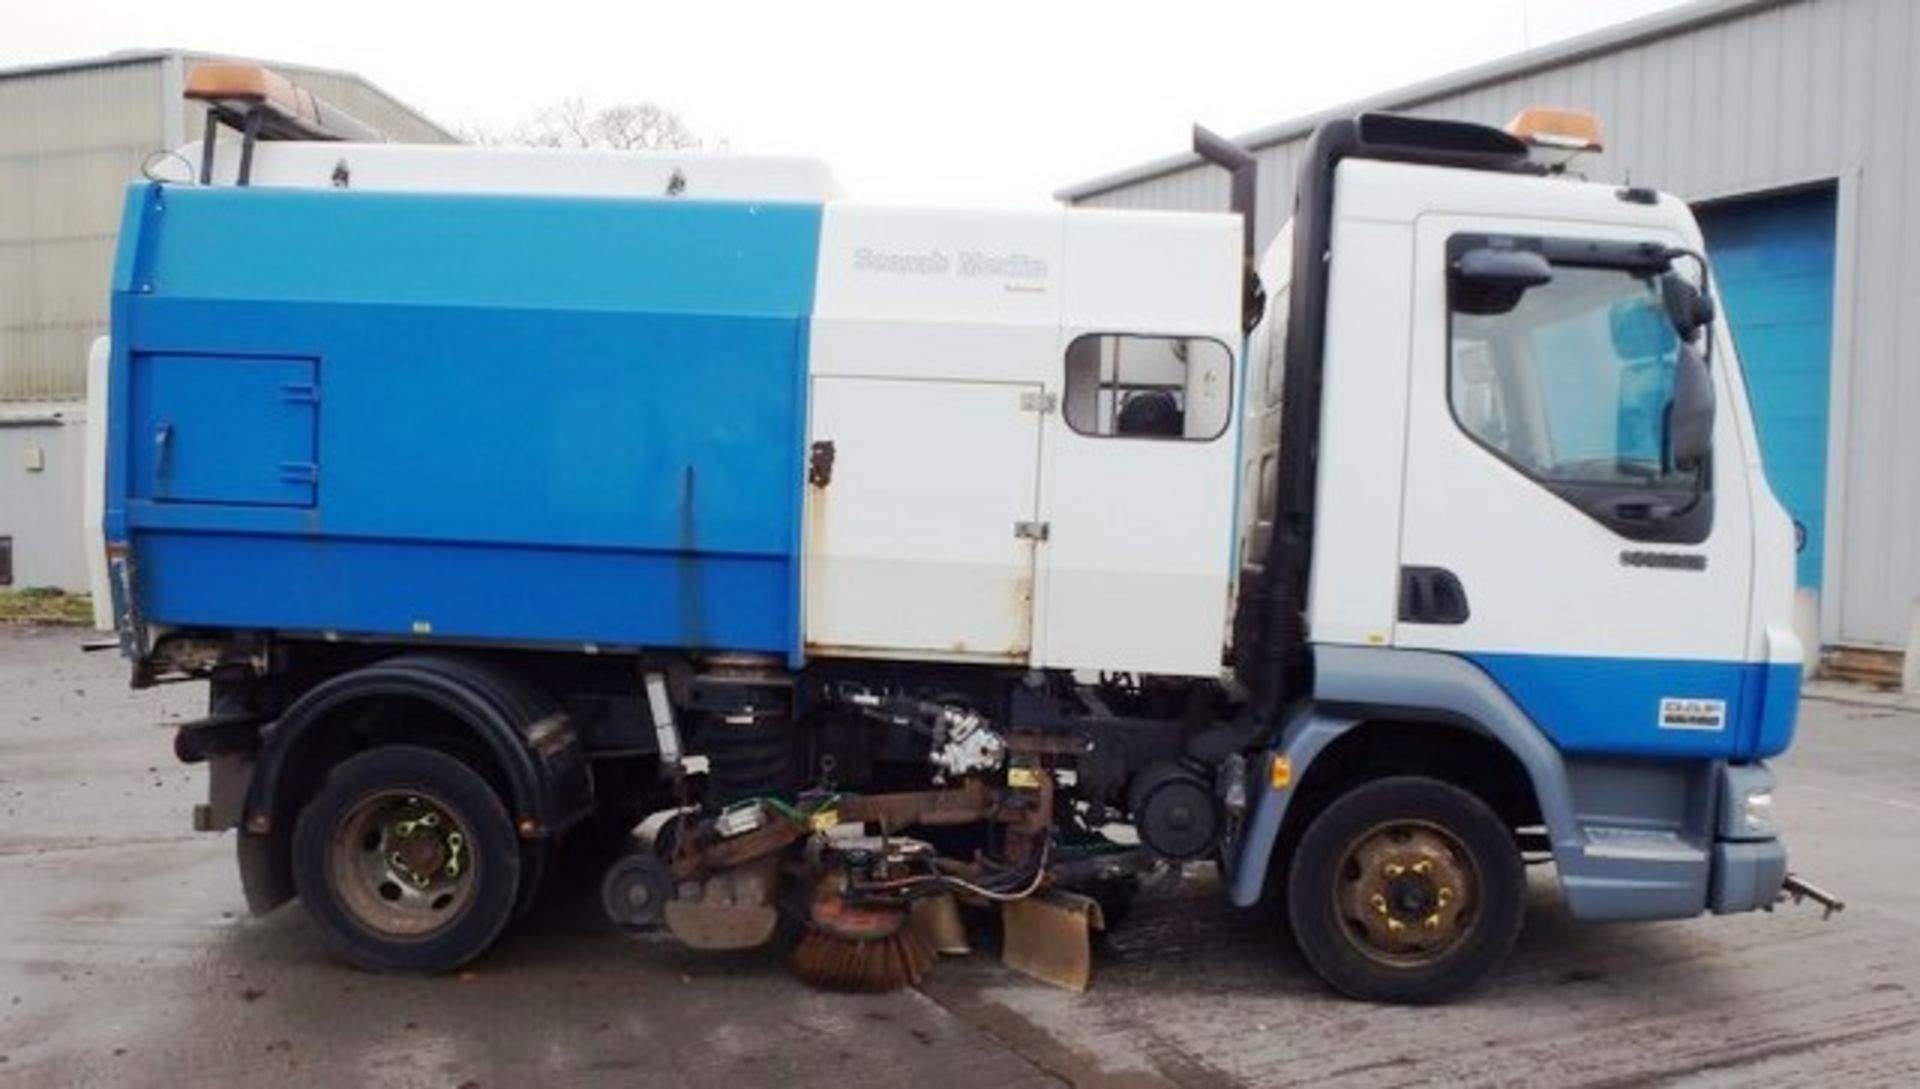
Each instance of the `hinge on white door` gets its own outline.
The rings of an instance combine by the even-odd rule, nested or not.
[[[1050,523],[1043,521],[1017,521],[1014,525],[1014,535],[1016,539],[1029,540],[1039,542],[1048,540],[1050,536]]]
[[[1044,415],[1056,411],[1058,404],[1057,396],[1051,393],[1039,391],[1025,391],[1020,394],[1020,408],[1024,411],[1035,412]]]

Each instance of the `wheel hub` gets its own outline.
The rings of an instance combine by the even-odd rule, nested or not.
[[[1389,880],[1385,895],[1390,911],[1397,918],[1424,918],[1431,914],[1441,901],[1444,888],[1425,877],[1403,876]]]
[[[397,875],[417,886],[424,887],[439,877],[457,878],[463,866],[462,852],[465,845],[465,836],[445,823],[437,811],[430,809],[415,818],[393,820],[383,830],[383,839],[395,846],[387,858]]]
[[[448,807],[432,798],[417,793],[390,791],[368,796],[351,809],[338,827],[330,862],[335,885],[348,909],[368,928],[393,936],[416,937],[433,931],[453,920],[472,897],[474,868],[467,834]]]
[[[1357,838],[1347,852],[1336,897],[1349,939],[1370,957],[1402,965],[1424,963],[1446,954],[1469,932],[1474,918],[1476,878],[1463,848],[1451,835],[1436,827],[1417,822],[1396,822],[1375,828]]]

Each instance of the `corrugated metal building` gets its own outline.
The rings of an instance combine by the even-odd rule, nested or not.
[[[1920,371],[1905,356],[1920,339],[1920,212],[1912,209],[1920,180],[1920,5],[1911,0],[1709,0],[1241,137],[1261,160],[1257,231],[1264,247],[1289,213],[1304,141],[1319,121],[1373,109],[1504,124],[1526,105],[1566,106],[1598,113],[1608,138],[1606,153],[1581,159],[1580,170],[1593,179],[1652,185],[1695,202],[1717,264],[1722,292],[1747,368],[1772,484],[1808,532],[1798,578],[1818,599],[1818,626],[1823,644],[1896,650],[1907,647],[1920,588]],[[1225,173],[1181,154],[1070,187],[1058,196],[1076,204],[1122,208],[1223,209],[1228,201]]]
[[[0,584],[87,587],[78,516],[81,468],[72,462],[81,444],[55,429],[74,429],[84,419],[87,346],[107,329],[109,276],[124,191],[150,155],[200,137],[205,109],[182,99],[185,73],[197,61],[223,58],[183,51],[139,51],[86,60],[0,71]],[[398,142],[455,142],[456,136],[357,75],[277,62],[272,67]]]

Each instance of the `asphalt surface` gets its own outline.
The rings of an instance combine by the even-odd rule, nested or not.
[[[201,772],[174,764],[166,722],[198,713],[197,685],[133,694],[117,657],[78,653],[79,632],[0,630],[0,1085],[677,1085],[1152,1086],[1485,1084],[1920,1085],[1920,713],[1874,698],[1807,702],[1797,747],[1780,763],[1779,813],[1800,871],[1846,895],[1849,909],[1828,922],[1810,908],[1652,925],[1581,925],[1564,918],[1546,873],[1536,873],[1526,935],[1505,970],[1471,997],[1441,1009],[1374,1008],[1333,998],[1311,977],[1272,922],[1225,907],[1204,869],[1151,896],[1102,944],[1093,991],[1077,996],[1020,979],[984,956],[941,964],[923,991],[855,998],[816,993],[790,979],[770,955],[705,956],[605,931],[583,881],[561,891],[471,972],[443,978],[372,977],[328,960],[297,905],[260,920],[246,916],[227,838],[187,831],[189,808],[202,794]]]

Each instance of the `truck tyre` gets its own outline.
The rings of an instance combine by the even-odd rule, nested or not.
[[[1310,822],[1292,857],[1286,890],[1288,918],[1300,951],[1314,971],[1339,992],[1361,1000],[1409,1004],[1440,1002],[1480,981],[1507,956],[1517,938],[1524,916],[1525,873],[1518,850],[1503,820],[1479,798],[1449,783],[1422,777],[1391,777],[1365,783],[1333,801]]]
[[[515,915],[522,879],[522,855],[509,815],[491,785],[470,767],[444,752],[415,746],[395,745],[372,748],[337,765],[298,819],[293,840],[293,877],[300,896],[335,953],[354,965],[371,970],[448,971],[468,963],[489,948]]]

